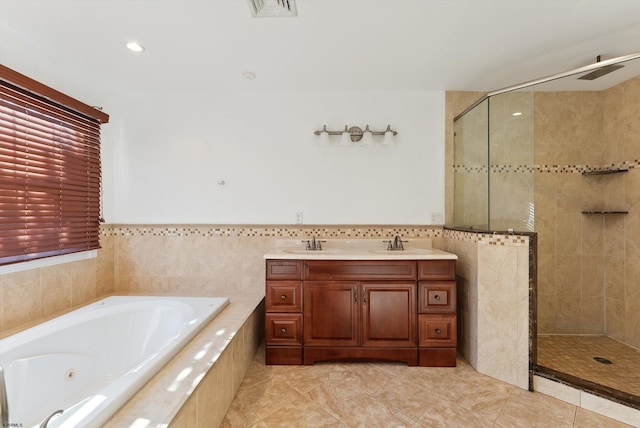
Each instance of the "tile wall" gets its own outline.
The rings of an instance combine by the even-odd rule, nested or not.
[[[543,334],[606,334],[635,347],[640,347],[640,315],[636,309],[640,304],[640,286],[635,279],[640,275],[640,217],[636,212],[640,207],[640,76],[604,91],[574,92],[534,92],[533,109],[534,162],[532,167],[534,182],[535,231],[538,235],[538,333]],[[446,163],[453,166],[453,117],[483,94],[470,92],[449,92],[447,96]],[[453,224],[453,168],[449,166],[446,177],[446,224]],[[628,173],[584,177],[583,172],[605,167],[629,167]],[[582,210],[629,210],[629,215],[585,215]],[[523,137],[517,140],[526,140],[529,131],[522,129]]]
[[[445,230],[444,249],[458,255],[457,269],[459,334],[459,350],[474,368],[482,373],[524,389],[529,388],[529,240],[528,236],[488,234]]]
[[[590,178],[580,174],[590,166],[603,165],[605,151],[602,134],[603,116],[601,105],[602,94],[598,92],[540,92],[535,94],[535,163],[540,166],[535,173],[535,201],[536,231],[538,235],[538,334],[605,334],[604,303],[604,217],[599,215],[584,215],[580,213],[591,206],[600,209],[604,192],[595,185],[602,179],[595,177]]]
[[[600,92],[540,92],[535,95],[536,190],[535,201],[539,251],[538,287],[539,293],[538,329],[541,334],[605,334],[635,347],[640,347],[640,316],[635,309],[640,305],[640,287],[635,279],[640,273],[640,222],[636,211],[640,205],[640,148],[640,76]],[[622,167],[630,169],[627,173],[606,175],[584,176],[582,172],[605,167]],[[581,211],[612,210],[629,211],[629,215],[584,215]]]
[[[319,238],[378,238],[382,240],[399,235],[405,238],[430,238],[435,248],[441,248],[443,232],[441,226],[281,226],[217,225],[104,225],[101,231],[102,249],[98,250],[98,258],[0,276],[0,332],[26,326],[31,323],[111,293],[203,295],[220,295],[248,291],[264,292],[264,254],[275,247],[275,240],[279,238],[306,238],[312,236]]]
[[[201,294],[223,294],[227,291],[232,292],[257,290],[264,291],[264,254],[275,248],[275,240],[281,238],[339,238],[343,239],[370,238],[388,239],[400,234],[403,238],[430,238],[434,247],[441,248],[442,228],[425,226],[300,226],[210,226],[206,225],[192,226],[146,226],[114,225],[111,230],[115,241],[115,292],[121,292]]]
[[[629,168],[629,172],[609,177],[602,177],[606,196],[605,203],[622,207],[630,212],[626,216],[606,216],[604,220],[605,227],[604,240],[606,295],[606,319],[607,335],[640,349],[640,281],[640,216],[638,212],[640,208],[640,77],[636,77],[604,92],[603,96],[605,105],[604,134],[607,145],[605,163],[610,164],[622,165]]]
[[[0,275],[0,336],[15,329],[23,328],[34,322],[50,317],[86,303],[114,291],[114,240],[112,236],[102,236],[101,241],[102,248],[98,250],[96,258]]]

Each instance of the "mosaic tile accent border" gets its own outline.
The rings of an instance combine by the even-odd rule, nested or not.
[[[466,231],[448,229],[444,229],[444,238],[467,242],[477,243],[477,238],[479,234],[477,233]]]
[[[509,246],[529,246],[529,236],[518,234],[509,234],[487,233],[465,231],[446,229],[444,231],[444,238],[486,245]]]
[[[161,236],[165,237],[174,236],[182,237],[189,236],[216,237],[258,237],[291,238],[304,237],[312,235],[321,238],[336,238],[340,239],[359,238],[385,238],[400,235],[404,238],[438,238],[443,236],[443,227],[437,226],[325,226],[249,225],[112,225],[108,224],[101,226],[100,236]]]
[[[532,173],[536,172],[545,173],[575,173],[579,174],[614,169],[629,169],[640,168],[640,160],[627,161],[603,165],[511,165],[490,165],[491,173]],[[453,165],[454,173],[488,173],[487,165],[479,166]]]
[[[529,246],[529,237],[524,235],[511,235],[489,234],[481,234],[478,238],[478,244],[488,245],[503,246]]]

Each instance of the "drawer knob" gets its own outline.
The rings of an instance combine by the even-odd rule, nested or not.
[[[440,334],[441,332],[442,331],[438,328],[436,328],[435,331],[436,334]]]
[[[286,328],[282,328],[281,331],[282,334],[285,334],[286,332]]]
[[[434,299],[439,301],[440,299],[441,301],[441,296],[438,294],[437,293],[434,297]]]
[[[281,300],[286,300],[286,295],[281,295]]]

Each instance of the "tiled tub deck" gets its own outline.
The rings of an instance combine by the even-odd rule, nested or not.
[[[264,295],[242,295],[226,295],[230,300],[230,305],[208,325],[160,371],[124,406],[106,423],[105,428],[128,427],[148,428],[153,427],[194,428],[216,427],[221,423],[263,338],[264,326]]]

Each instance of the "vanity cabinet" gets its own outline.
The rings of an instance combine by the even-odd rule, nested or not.
[[[417,365],[416,266],[415,261],[353,261],[333,260],[329,261],[309,260],[305,262],[303,278],[304,282],[303,303],[305,308],[303,317],[304,329],[304,364],[312,364],[317,361],[346,360],[382,360],[405,361],[410,365]]]
[[[302,317],[302,270],[303,262],[295,260],[270,260],[266,261],[265,326],[266,364],[289,364],[294,365],[302,363],[302,328],[303,324]]]
[[[332,282],[312,281],[304,281],[304,364],[312,364],[317,361],[353,359],[405,361],[410,365],[417,365],[416,282],[339,281]]]
[[[455,276],[455,260],[267,260],[266,291],[266,364],[311,364],[322,361],[401,361],[411,365],[438,366],[455,366],[456,327]]]
[[[418,281],[419,299],[418,312],[419,348],[419,366],[443,367],[444,366],[456,366],[457,326],[457,315],[455,271],[455,260],[435,260],[433,261],[418,261]]]

